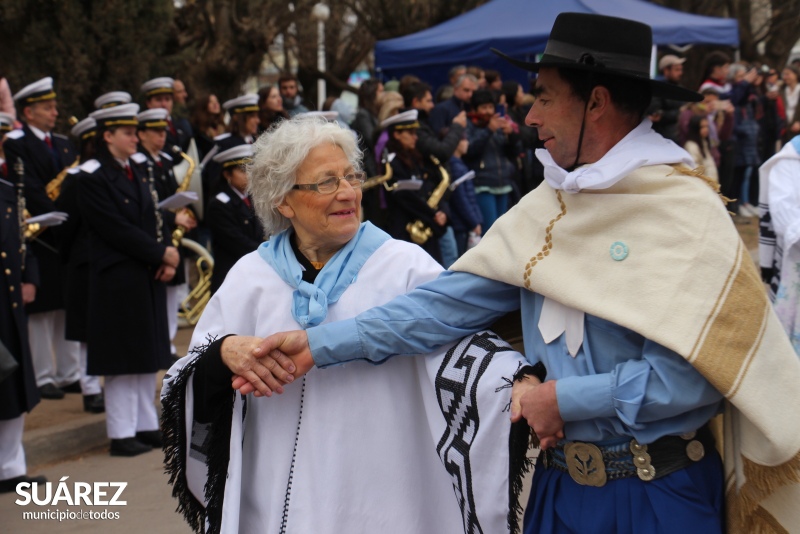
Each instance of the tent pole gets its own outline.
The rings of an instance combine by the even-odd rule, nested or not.
[[[657,69],[657,47],[654,43],[652,46],[650,68],[651,78],[655,78],[658,74]]]

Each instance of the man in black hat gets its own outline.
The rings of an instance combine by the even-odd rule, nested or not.
[[[525,532],[750,532],[780,524],[797,525],[795,510],[767,497],[796,489],[800,448],[797,382],[800,378],[800,363],[766,300],[759,276],[712,182],[695,169],[687,152],[653,131],[645,112],[652,96],[698,102],[699,94],[648,78],[653,33],[648,26],[625,19],[563,12],[556,20],[540,63],[507,60],[537,73],[534,104],[525,122],[537,128],[545,149],[535,153],[545,167],[545,182],[497,221],[478,246],[467,252],[447,273],[403,296],[350,320],[269,336],[254,353],[257,358],[283,351],[277,362],[243,360],[233,386],[241,392],[265,395],[316,366],[322,368],[360,359],[380,363],[392,355],[424,353],[486,327],[508,312],[520,310],[526,356],[532,365],[516,373],[511,420],[527,420],[541,445],[525,519]],[[725,408],[725,471],[708,422]],[[478,425],[479,414],[464,414],[464,425]],[[726,480],[729,512],[726,525],[723,507]],[[468,399],[448,399],[466,410]],[[465,377],[477,372],[463,361]],[[462,391],[471,389],[467,377]]]

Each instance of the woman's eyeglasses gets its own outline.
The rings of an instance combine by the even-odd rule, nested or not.
[[[331,194],[337,191],[339,187],[340,180],[345,180],[349,185],[355,189],[360,189],[364,184],[366,177],[366,173],[361,171],[355,171],[341,177],[332,176],[324,178],[315,183],[309,184],[295,184],[291,189],[308,190],[313,190],[320,194]]]

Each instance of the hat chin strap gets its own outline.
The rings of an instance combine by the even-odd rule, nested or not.
[[[575,170],[579,165],[579,161],[585,129],[586,119],[586,113],[588,109],[588,105],[589,101],[587,100],[585,103],[583,112],[582,121],[579,137],[577,150],[575,159],[573,164],[569,168],[565,169],[567,172],[571,172]]]

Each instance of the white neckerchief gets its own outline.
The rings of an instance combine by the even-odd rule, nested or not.
[[[28,126],[32,132],[36,135],[36,137],[43,141],[49,136],[49,133],[43,131],[29,124],[28,125]]]
[[[536,149],[536,156],[543,165],[545,178],[551,187],[571,193],[576,193],[583,189],[599,190],[610,187],[638,168],[651,165],[683,163],[691,168],[696,167],[693,159],[684,149],[652,130],[652,124],[649,119],[645,119],[595,163],[584,165],[570,173],[557,165],[546,149]],[[581,347],[584,335],[584,312],[564,305],[545,297],[538,325],[539,330],[547,345],[562,335],[566,333],[566,343],[570,356],[575,357]]]
[[[597,162],[581,166],[570,173],[557,165],[547,150],[538,148],[535,152],[536,156],[543,165],[545,178],[551,187],[571,193],[576,193],[583,189],[599,190],[610,187],[639,167],[663,164],[683,163],[693,169],[695,165],[692,158],[684,149],[652,130],[652,124],[649,119],[645,119],[613,147]]]

